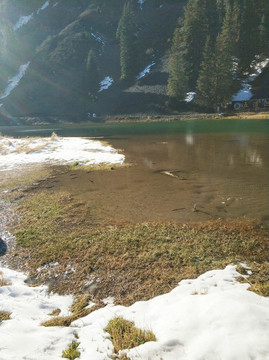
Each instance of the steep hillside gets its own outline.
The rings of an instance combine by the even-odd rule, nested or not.
[[[143,0],[133,1],[139,46],[139,67],[136,79],[131,84],[120,80],[120,50],[116,35],[118,24],[121,17],[125,0],[23,0],[3,0],[0,6],[1,27],[0,32],[1,49],[0,54],[0,89],[2,93],[0,97],[1,113],[8,117],[44,117],[53,119],[64,118],[75,121],[85,120],[89,113],[98,115],[146,111],[160,111],[166,100],[167,68],[167,54],[174,29],[178,20],[184,13],[183,9],[186,1],[160,0]],[[87,58],[90,50],[94,52],[98,69],[98,74],[101,85],[97,94],[93,97],[88,90]]]

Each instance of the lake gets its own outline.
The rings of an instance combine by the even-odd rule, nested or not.
[[[35,128],[31,127],[1,128],[3,135],[24,136],[49,136],[53,130],[60,136],[80,136],[103,137],[114,147],[122,150],[131,166],[110,171],[87,172],[74,170],[68,172],[58,171],[55,178],[49,180],[41,185],[52,191],[62,189],[69,191],[76,198],[88,203],[93,219],[97,222],[111,222],[172,221],[176,222],[203,221],[220,218],[224,220],[239,219],[255,219],[267,223],[269,215],[269,120],[200,120],[198,121],[187,121],[105,125],[56,126]]]

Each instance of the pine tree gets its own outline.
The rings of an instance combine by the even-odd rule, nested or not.
[[[203,59],[197,83],[197,89],[196,102],[199,104],[214,110],[219,106],[223,106],[230,101],[233,91],[233,82],[232,69],[233,67],[230,42],[226,39],[226,28],[223,26],[222,32],[217,37],[215,45],[213,45],[212,40],[208,37],[203,54]]]
[[[198,78],[197,83],[195,102],[200,105],[210,108],[214,108],[216,104],[215,95],[216,97],[215,88],[216,64],[215,60],[214,47],[211,40],[208,36],[204,49],[203,54],[203,59],[201,63],[201,67]]]
[[[208,26],[206,8],[206,2],[198,0],[190,0],[186,8],[185,17],[182,31],[184,47],[184,52],[187,66],[186,70],[188,74],[189,80],[189,89],[192,90],[195,88],[199,72],[203,49],[208,35]]]
[[[266,6],[268,7],[266,7],[262,17],[260,29],[260,52],[263,54],[268,55],[269,53],[269,5]]]
[[[259,36],[258,28],[260,20],[259,15],[259,1],[255,0],[234,0],[235,4],[235,7],[239,7],[240,13],[238,21],[239,25],[239,29],[236,46],[237,52],[237,56],[239,60],[239,65],[238,63],[240,73],[243,74],[249,71],[251,63],[254,59],[256,54],[258,54]]]
[[[131,1],[127,1],[124,6],[122,15],[118,25],[116,36],[120,43],[120,53],[121,75],[122,80],[132,80],[137,73],[138,65],[138,47],[137,30],[135,22],[134,12],[133,7]]]
[[[169,62],[169,72],[168,87],[167,91],[168,95],[175,99],[176,101],[180,101],[184,100],[186,96],[186,92],[188,91],[188,78],[186,70],[186,63],[182,49],[182,36],[178,27],[174,33],[172,47]]]

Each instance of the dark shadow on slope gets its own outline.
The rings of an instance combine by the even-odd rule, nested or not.
[[[168,77],[168,73],[162,72],[154,72],[151,74],[146,76],[138,81],[138,85],[142,86],[145,85],[151,85],[149,86],[158,85],[167,85]]]
[[[7,246],[5,242],[0,238],[0,256],[2,256],[6,253],[7,249]]]

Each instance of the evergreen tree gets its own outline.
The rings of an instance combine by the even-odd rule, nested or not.
[[[198,78],[197,83],[195,102],[198,104],[212,109],[216,106],[216,102],[215,97],[216,96],[215,89],[216,64],[215,59],[214,47],[211,40],[208,36],[204,49],[203,54],[203,59],[201,63],[201,67]]]
[[[203,49],[208,35],[208,25],[206,9],[206,4],[205,0],[190,0],[188,3],[186,8],[184,22],[182,31],[184,47],[184,54],[186,61],[187,68],[186,69],[189,79],[189,89],[192,90],[195,88],[199,72]]]
[[[127,1],[124,6],[122,15],[118,25],[116,36],[120,43],[120,54],[121,74],[121,78],[125,80],[130,80],[134,79],[138,71],[138,47],[137,30],[135,22],[134,12],[133,7],[131,1]]]
[[[263,54],[268,55],[269,53],[269,5],[266,6],[268,7],[266,7],[262,17],[260,29],[260,52]]]
[[[240,10],[240,13],[238,21],[239,29],[236,46],[237,51],[236,52],[239,61],[238,65],[240,73],[243,74],[249,71],[251,63],[255,57],[258,53],[259,37],[258,27],[260,22],[259,13],[259,1],[255,0],[234,0],[235,4],[235,9],[237,6]]]
[[[179,27],[178,29],[177,27],[174,33],[172,47],[169,62],[169,68],[168,91],[168,95],[175,99],[176,101],[180,101],[184,100],[186,96],[186,92],[188,91],[188,78],[186,70],[186,64],[184,54],[182,48],[182,38]]]
[[[99,71],[96,60],[94,51],[91,49],[88,54],[86,66],[86,82],[85,86],[87,90],[87,92],[91,94],[91,95],[95,95],[98,92],[100,79]]]
[[[214,110],[219,106],[224,105],[230,101],[233,91],[233,82],[232,69],[233,67],[230,42],[226,39],[226,28],[224,25],[222,31],[218,36],[214,47],[211,39],[208,37],[203,54],[203,59],[197,83],[197,89],[196,102],[199,104]]]

